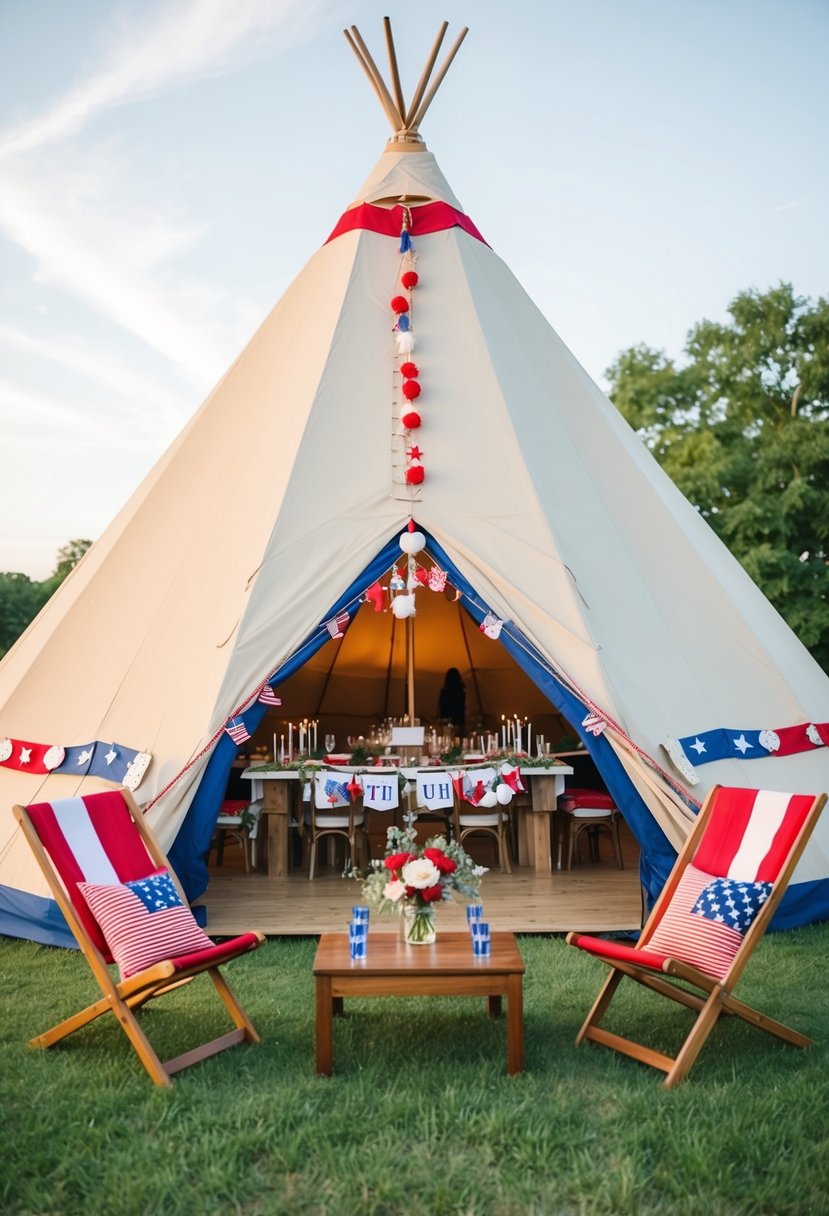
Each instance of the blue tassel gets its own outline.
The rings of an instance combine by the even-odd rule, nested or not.
[[[408,316],[403,314],[398,317],[397,324],[397,329],[401,332],[405,332],[409,330],[410,324],[410,320]]]
[[[413,246],[408,229],[403,229],[401,233],[400,247],[399,252],[403,254],[410,251],[413,247]]]

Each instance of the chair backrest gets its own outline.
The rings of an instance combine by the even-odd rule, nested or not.
[[[775,882],[788,858],[815,802],[814,796],[753,789],[717,787],[713,793],[704,830],[691,859],[696,868],[714,876],[745,882]]]
[[[826,800],[826,795],[814,796],[753,789],[714,787],[709,793],[691,832],[639,938],[642,947],[680,959],[730,984],[735,982],[781,899]]]
[[[38,839],[71,904],[73,910],[89,938],[108,962],[113,960],[100,928],[76,884],[83,881],[116,885],[145,877],[165,863],[165,859],[153,850],[144,833],[140,831],[135,818],[131,796],[124,790],[113,790],[84,796],[34,804],[20,810]]]

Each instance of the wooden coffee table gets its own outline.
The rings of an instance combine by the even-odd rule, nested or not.
[[[502,995],[507,997],[507,1072],[512,1075],[524,1070],[523,1004],[522,979],[525,967],[512,932],[493,932],[490,958],[474,958],[468,932],[439,933],[435,944],[427,946],[408,946],[393,932],[369,932],[367,958],[351,961],[347,933],[322,933],[312,969],[316,979],[316,1073],[330,1076],[333,1070],[333,1015],[343,1013],[344,997],[415,996],[484,996],[490,1017],[500,1014]]]

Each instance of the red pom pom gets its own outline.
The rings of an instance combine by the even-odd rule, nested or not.
[[[409,309],[409,304],[405,297],[401,296],[396,296],[391,299],[390,304],[391,309],[398,314],[408,313]]]
[[[420,414],[412,410],[403,413],[401,420],[404,427],[409,430],[413,430],[418,429],[421,425],[421,418]]]
[[[410,378],[415,377],[419,374],[417,366],[412,362],[409,361],[402,364],[400,368],[400,372],[404,378]]]
[[[419,280],[417,273],[413,271],[406,271],[401,277],[401,283],[404,288],[411,289],[417,285]]]
[[[424,567],[418,567],[415,572],[414,578],[418,585],[426,585],[428,582],[428,573]]]
[[[411,465],[406,471],[406,482],[413,485],[422,483],[425,475],[424,469],[422,465]]]
[[[402,388],[402,394],[405,399],[411,401],[416,399],[421,393],[421,387],[418,381],[411,379],[404,381]]]

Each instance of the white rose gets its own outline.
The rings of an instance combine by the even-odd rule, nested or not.
[[[431,860],[424,858],[409,861],[402,869],[401,874],[403,883],[407,886],[417,889],[425,889],[438,885],[440,881],[440,872]]]
[[[396,902],[406,895],[406,884],[398,880],[391,880],[385,884],[383,891],[384,898],[393,902]]]

